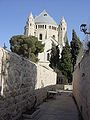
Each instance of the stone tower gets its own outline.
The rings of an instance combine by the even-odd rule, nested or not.
[[[28,18],[27,23],[26,21],[26,25],[24,29],[24,35],[29,36],[34,36],[35,30],[35,26],[34,19],[32,14],[32,12]]]
[[[66,38],[67,28],[67,24],[63,16],[60,23],[60,24],[58,28],[58,39],[59,45],[63,47],[64,45],[65,47]]]

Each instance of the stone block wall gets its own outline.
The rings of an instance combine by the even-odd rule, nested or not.
[[[0,94],[1,92],[0,99],[0,120],[15,120],[19,118],[21,116],[22,112],[26,111],[26,109],[30,109],[33,105],[35,101],[35,95],[37,98],[37,105],[41,103],[46,97],[47,90],[49,90],[53,89],[56,82],[56,79],[52,79],[52,82],[49,75],[48,77],[48,74],[50,74],[54,77],[51,78],[56,78],[56,73],[55,73],[52,71],[50,71],[45,68],[41,66],[37,65],[30,61],[25,59],[22,57],[18,56],[18,55],[11,52],[7,51],[2,48],[0,48]],[[39,67],[41,68],[42,67],[42,73],[39,68]],[[43,76],[43,71],[46,75]],[[44,82],[45,79],[47,82]],[[38,85],[36,84],[41,83]],[[47,76],[47,78],[44,77]],[[49,84],[47,84],[48,81]]]
[[[81,112],[84,119],[85,120],[90,120],[90,50],[89,53],[86,53],[80,63],[77,65],[73,74],[73,94],[75,98],[80,111]]]
[[[25,59],[18,56],[19,55],[14,54],[11,52],[5,51],[4,49],[0,48],[0,85],[1,89],[0,106],[0,120],[4,119],[5,120],[10,120],[10,119],[14,120],[14,118],[18,118],[21,114],[26,108],[27,106],[31,107],[33,104],[34,98],[35,100],[33,93],[34,95],[34,91],[37,78],[37,68],[35,64]]]
[[[55,72],[51,69],[48,67],[46,67],[42,65],[37,65],[37,82],[35,88],[36,89],[40,88],[38,89],[51,85],[55,85],[56,84],[56,80],[57,76]]]

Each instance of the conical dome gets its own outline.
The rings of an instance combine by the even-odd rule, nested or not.
[[[40,15],[35,18],[35,23],[44,23],[53,25],[57,26],[57,24],[53,19],[52,17],[48,15],[48,13],[44,10]]]

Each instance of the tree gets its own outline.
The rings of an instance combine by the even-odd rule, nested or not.
[[[53,43],[52,43],[51,56],[50,61],[50,65],[49,66],[55,70],[57,68],[59,61],[59,50],[58,46],[57,46]]]
[[[63,75],[65,75],[69,82],[70,81],[71,83],[72,75],[72,68],[71,55],[70,47],[68,41],[67,39],[65,46],[65,48],[64,46],[61,54],[60,67],[60,69]]]
[[[76,34],[75,30],[73,28],[72,32],[72,36],[71,47],[71,53],[72,57],[70,58],[72,58],[73,70],[74,72],[74,67],[76,63],[77,57],[79,53],[79,51],[81,47],[82,44],[81,44],[80,40]]]
[[[37,62],[38,60],[37,55],[38,57],[38,53],[40,53],[44,51],[44,44],[42,44],[40,40],[39,42],[37,38],[33,36],[27,37],[24,35],[16,35],[18,36],[13,36],[10,40],[10,47],[11,51],[16,53],[21,56],[29,59],[34,62]]]

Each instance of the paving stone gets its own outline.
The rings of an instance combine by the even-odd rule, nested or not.
[[[79,120],[78,115],[78,111],[76,106],[72,97],[64,94],[65,95],[61,94],[63,95],[56,96],[56,99],[51,99],[46,102],[45,102],[41,105],[39,106],[40,108],[41,115],[38,120]]]

